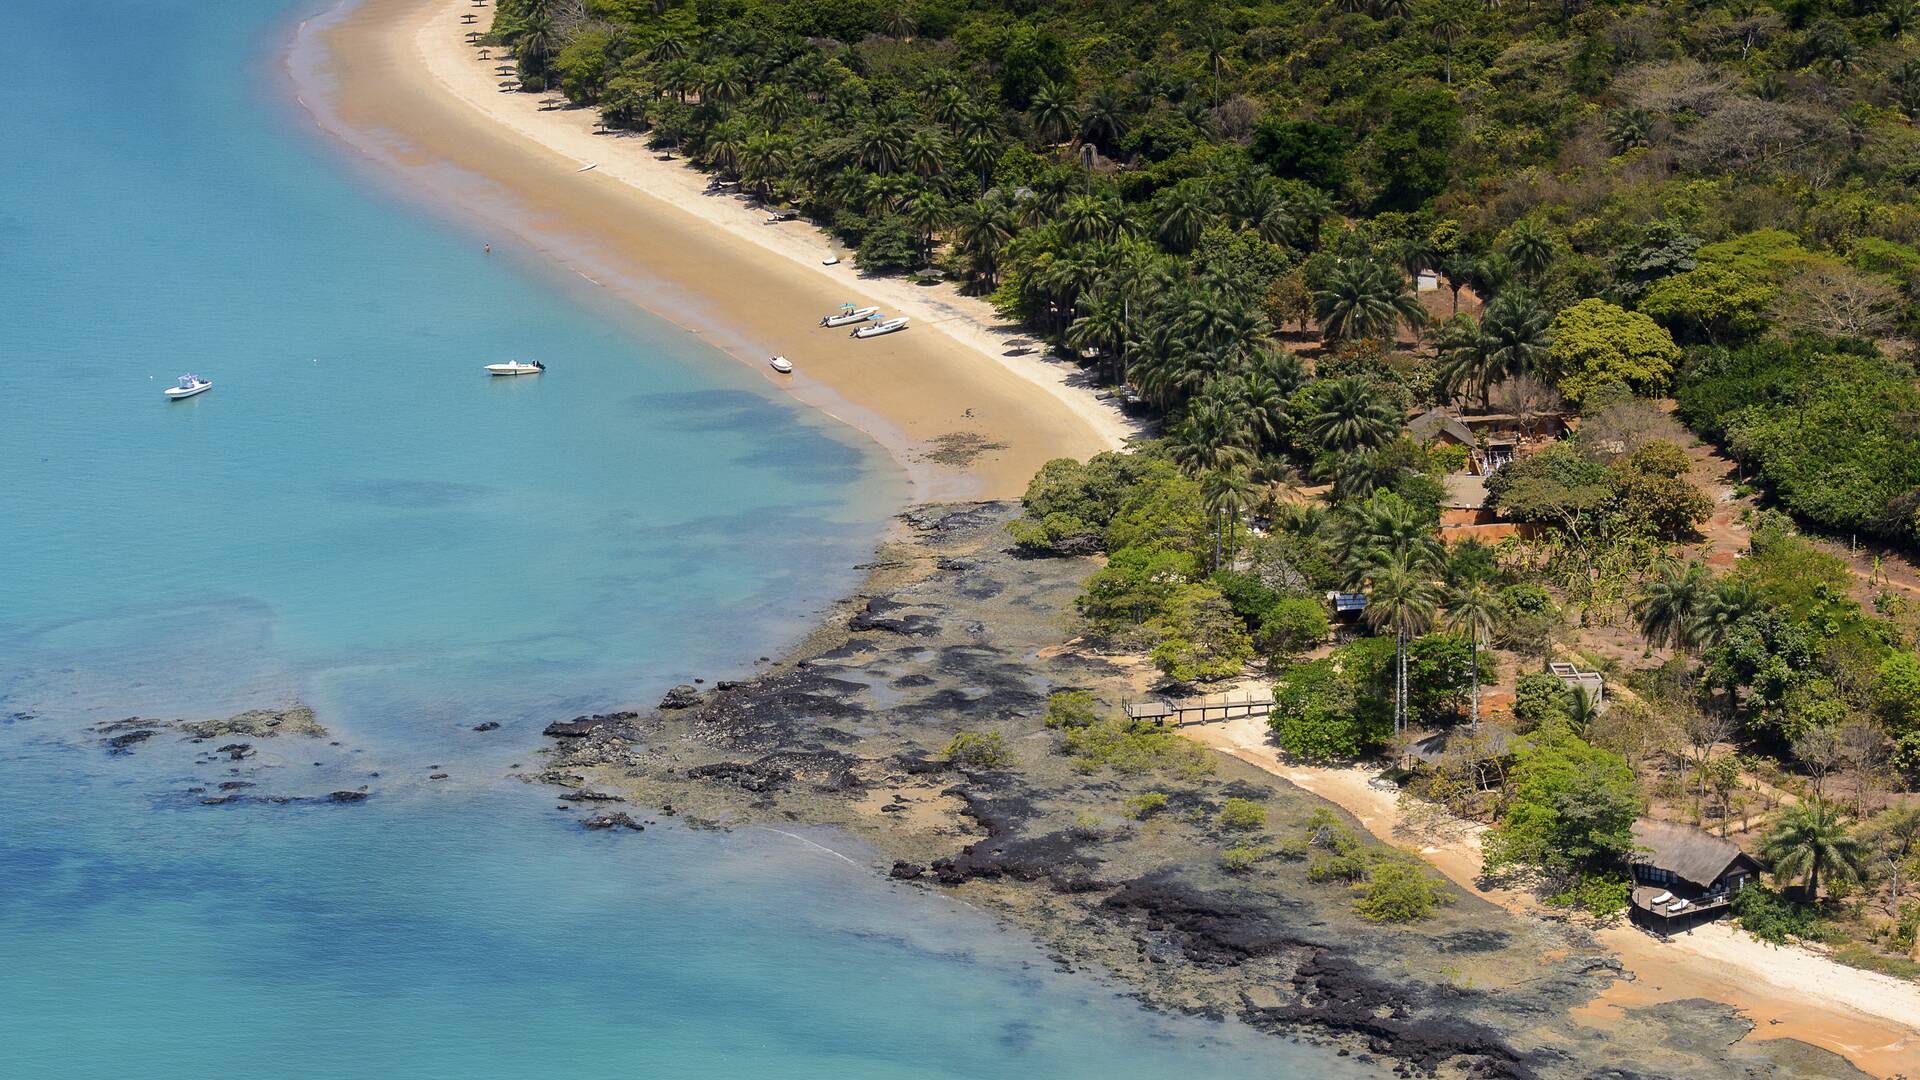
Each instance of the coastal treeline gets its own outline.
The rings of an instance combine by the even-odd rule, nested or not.
[[[1692,394],[1688,419],[1727,445],[1798,514],[1823,527],[1911,542],[1920,501],[1912,393],[1878,396],[1871,389],[1910,370],[1876,355],[1873,343],[1916,327],[1920,221],[1909,186],[1920,163],[1920,29],[1906,2],[1515,5],[1467,0],[1143,4],[913,0],[675,3],[664,0],[502,0],[491,33],[514,50],[525,87],[559,93],[834,231],[872,272],[941,275],[966,282],[1061,349],[1095,364],[1176,422],[1252,421],[1295,388],[1295,364],[1276,353],[1276,335],[1397,395],[1492,404],[1497,389],[1523,375],[1573,407],[1616,386],[1643,395],[1761,380],[1776,338],[1804,342],[1787,362],[1802,383],[1767,382],[1774,401],[1817,385],[1836,421],[1810,449],[1758,412]],[[1393,349],[1418,334],[1440,358],[1429,365],[1399,363]],[[1422,303],[1414,288],[1423,272],[1444,303]],[[1833,402],[1873,399],[1876,411],[1848,415]]]

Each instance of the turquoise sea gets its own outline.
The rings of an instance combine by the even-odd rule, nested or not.
[[[875,447],[762,391],[760,380],[669,326],[635,314],[509,250],[484,257],[478,231],[429,217],[349,164],[294,103],[281,61],[298,22],[319,9],[301,0],[66,0],[12,9],[9,102],[0,123],[0,355],[17,388],[0,448],[0,1076],[26,1078],[338,1077],[1218,1077],[1359,1075],[1350,1063],[1224,1025],[1148,1015],[1101,982],[1054,972],[1032,945],[950,900],[882,882],[846,837],[650,828],[643,834],[584,834],[547,792],[509,778],[551,718],[651,701],[673,682],[739,673],[786,644],[855,574],[904,487]],[[202,718],[298,700],[314,706],[341,745],[262,744],[259,758],[209,763],[169,735],[115,757],[86,728],[126,716]],[[205,805],[186,789],[223,778],[289,796],[368,786],[368,802]],[[479,365],[515,356],[546,359],[548,375],[489,381]],[[167,404],[159,390],[186,370],[214,379],[211,393]]]

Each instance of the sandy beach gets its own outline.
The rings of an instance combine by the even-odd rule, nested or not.
[[[1599,1026],[1610,1027],[1624,1007],[1699,998],[1732,1005],[1756,1024],[1750,1039],[1794,1038],[1841,1054],[1862,1070],[1881,1077],[1912,1075],[1920,1065],[1920,984],[1841,965],[1799,948],[1775,948],[1723,923],[1710,923],[1662,942],[1625,923],[1595,934],[1634,977],[1617,981],[1575,1016]],[[1539,915],[1540,909],[1526,892],[1479,887],[1480,845],[1478,827],[1433,828],[1406,821],[1396,791],[1374,783],[1371,769],[1314,767],[1281,759],[1262,720],[1253,718],[1184,727],[1181,732],[1203,744],[1272,773],[1347,810],[1380,839],[1417,853],[1462,888],[1517,913]]]
[[[325,16],[302,27],[291,65],[302,101],[326,128],[448,212],[478,227],[497,258],[531,249],[710,341],[797,397],[870,435],[904,465],[918,500],[1017,496],[1040,463],[1057,456],[1084,457],[1121,446],[1137,427],[1091,389],[1075,367],[1046,358],[984,302],[947,285],[917,286],[900,279],[864,279],[848,260],[826,267],[824,259],[842,255],[825,235],[802,222],[766,225],[766,215],[735,196],[705,194],[707,175],[649,151],[642,136],[597,133],[594,109],[543,109],[544,95],[502,92],[494,61],[482,61],[465,34],[488,24],[493,12],[464,0],[365,0],[342,14]],[[874,304],[914,320],[907,332],[861,342],[816,323],[844,303]],[[773,354],[788,356],[797,371],[780,377],[765,366]]]

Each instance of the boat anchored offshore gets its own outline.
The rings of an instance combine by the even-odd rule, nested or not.
[[[541,373],[546,369],[541,361],[524,362],[514,361],[509,362],[486,365],[485,370],[492,376],[514,376]]]
[[[791,374],[793,370],[793,365],[783,356],[772,356],[769,361],[769,366],[777,372],[784,374]]]
[[[905,317],[896,317],[856,329],[850,336],[857,338],[866,338],[879,336],[903,330],[907,328],[909,320]]]
[[[193,374],[185,374],[180,377],[177,384],[162,391],[169,400],[180,400],[200,394],[211,388],[213,382]]]
[[[877,306],[854,308],[850,305],[843,305],[843,311],[823,317],[819,324],[824,327],[837,327],[865,321],[875,318],[880,310]]]

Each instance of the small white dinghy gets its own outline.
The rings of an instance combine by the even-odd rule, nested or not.
[[[793,370],[793,365],[783,356],[772,356],[769,361],[769,366],[774,370],[782,374],[791,374]]]
[[[897,317],[859,328],[852,332],[850,336],[857,338],[867,338],[879,336],[903,330],[907,328],[909,320],[907,317]]]
[[[185,374],[180,377],[177,384],[162,391],[169,400],[179,400],[191,397],[209,390],[213,385],[211,381],[193,374]]]
[[[850,305],[843,305],[843,311],[823,317],[819,324],[824,327],[837,327],[865,321],[876,317],[880,309],[876,306],[854,308]]]
[[[486,365],[485,370],[492,376],[513,376],[542,373],[545,369],[543,363],[539,361],[526,362],[515,361]]]

